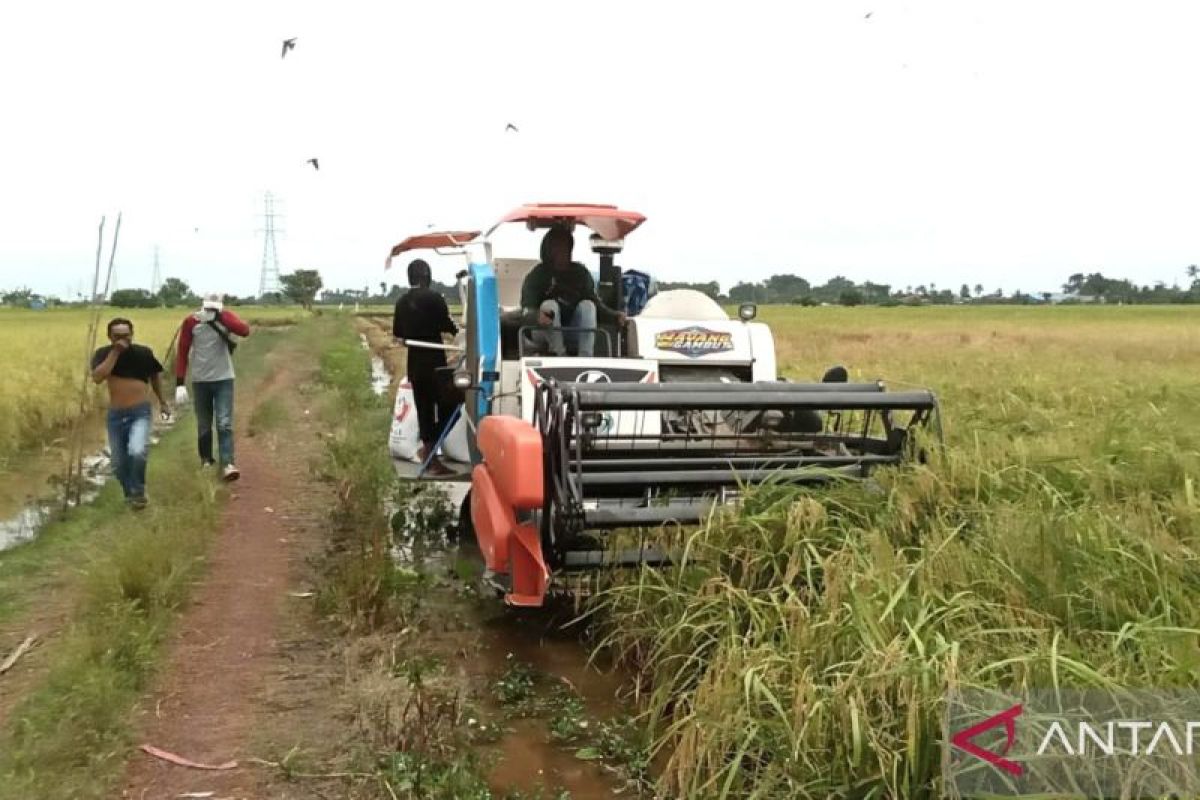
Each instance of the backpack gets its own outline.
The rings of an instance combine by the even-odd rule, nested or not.
[[[635,316],[641,312],[651,296],[655,294],[656,287],[652,278],[648,275],[636,270],[625,270],[621,277],[626,313],[630,316]]]

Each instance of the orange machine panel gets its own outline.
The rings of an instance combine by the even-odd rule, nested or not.
[[[515,509],[528,510],[542,507],[544,486],[542,441],[539,433],[528,422],[512,417],[488,416],[479,424],[478,443],[483,459],[501,497]]]
[[[509,573],[509,543],[517,524],[513,511],[500,497],[491,475],[485,466],[477,464],[472,474],[471,507],[470,511],[477,540],[488,569],[501,574]]]

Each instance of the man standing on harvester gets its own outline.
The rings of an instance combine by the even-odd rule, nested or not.
[[[423,259],[415,259],[408,266],[408,280],[411,288],[400,297],[395,305],[393,321],[393,336],[407,345],[407,375],[412,387],[422,445],[419,457],[423,462],[428,458],[427,474],[438,476],[450,473],[433,453],[442,431],[453,412],[455,404],[444,397],[437,383],[437,370],[446,366],[445,352],[441,349],[416,346],[408,342],[424,342],[436,345],[442,345],[442,334],[457,334],[457,328],[451,317],[444,297],[430,288],[432,281],[430,266]]]
[[[232,336],[250,336],[250,327],[232,312],[223,308],[222,294],[206,294],[201,309],[185,318],[180,331],[176,367],[176,403],[181,404],[187,401],[185,381],[190,365],[198,433],[198,451],[203,466],[214,466],[213,441],[213,425],[215,420],[221,476],[226,481],[237,480],[241,475],[234,462],[233,412],[234,406],[234,370],[232,356],[237,344]]]

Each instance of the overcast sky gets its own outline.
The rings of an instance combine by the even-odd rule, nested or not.
[[[1142,282],[1183,280],[1186,265],[1200,262],[1200,3],[1083,1],[741,2],[465,2],[61,2],[8,3],[0,30],[0,284],[70,295],[90,280],[99,216],[125,212],[117,259],[118,286],[148,286],[157,243],[165,275],[182,277],[200,291],[255,292],[262,258],[262,194],[269,189],[281,199],[281,269],[318,268],[328,287],[358,287],[403,277],[382,269],[390,245],[425,226],[484,227],[521,202],[559,200],[617,203],[644,212],[649,221],[629,239],[622,262],[666,280],[743,280],[791,271],[819,281],[837,274],[889,283],[1053,291],[1070,272],[1097,270]],[[534,256],[537,238],[519,229],[498,240],[498,255]],[[438,262],[435,277],[448,282],[458,264]],[[296,49],[281,60],[280,42],[297,36]]]

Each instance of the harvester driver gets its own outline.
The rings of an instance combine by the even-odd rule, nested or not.
[[[531,317],[536,314],[537,324],[544,328],[559,329],[563,327],[579,329],[565,331],[567,340],[576,344],[576,356],[592,357],[594,353],[594,338],[598,319],[624,326],[627,314],[607,307],[597,294],[593,277],[584,265],[572,260],[574,237],[569,228],[558,226],[550,229],[544,236],[541,246],[541,260],[527,275],[522,285],[521,305],[524,316]],[[546,330],[535,334],[537,344],[557,356],[567,355],[563,332]]]

